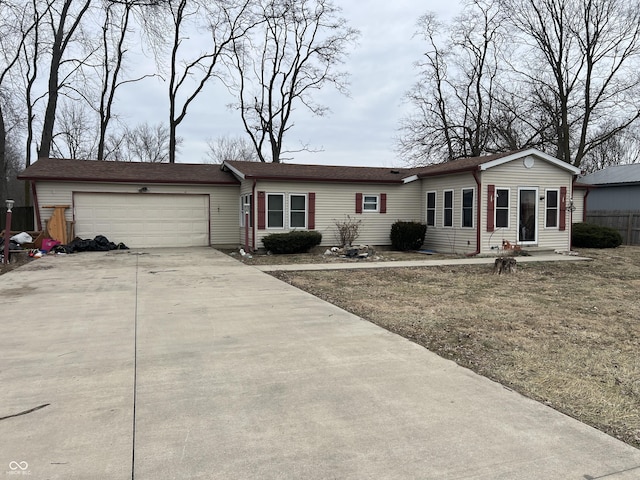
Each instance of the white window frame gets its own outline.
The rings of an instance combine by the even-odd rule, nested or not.
[[[539,196],[539,187],[518,187],[517,207],[517,226],[518,230],[517,235],[518,242],[522,245],[537,245],[540,229],[539,211],[540,207]],[[522,220],[520,211],[521,207],[521,196],[523,191],[533,191],[534,195],[535,207],[533,216],[535,223],[534,239],[528,241],[521,239]]]
[[[380,210],[380,194],[364,194],[363,192],[362,199],[362,213],[378,213]],[[375,198],[375,209],[368,209],[364,207],[367,205],[371,205],[373,202],[366,202],[367,198]]]
[[[425,207],[426,216],[425,217],[425,223],[429,226],[435,227],[436,225],[437,217],[436,213],[437,209],[437,191],[427,191],[425,201],[426,202]],[[428,221],[429,215],[429,211],[433,211],[433,223],[430,224]],[[433,195],[433,207],[429,209],[429,195]]]
[[[442,222],[443,228],[453,228],[454,222],[455,193],[454,190],[450,189],[448,190],[443,190],[442,218]],[[445,225],[446,215],[446,211],[451,209],[451,225]],[[451,207],[446,207],[446,201],[447,193],[451,193]]]
[[[560,189],[545,189],[545,207],[544,228],[547,229],[559,230],[560,210]],[[550,209],[548,204],[549,192],[556,192],[556,205],[554,208],[556,211],[556,217],[555,226],[548,226],[547,220],[548,218],[548,213]]]
[[[475,224],[474,220],[475,204],[475,188],[471,187],[461,188],[461,204],[460,208],[461,216],[460,222],[461,228],[474,228]],[[471,226],[464,226],[464,212],[465,208],[464,203],[464,193],[467,191],[471,191],[472,195],[471,210]]]
[[[265,200],[265,205],[266,229],[272,229],[283,230],[286,228],[285,215],[286,209],[286,205],[285,201],[286,197],[284,193],[275,193],[267,192]],[[269,197],[271,197],[280,196],[282,199],[282,226],[271,226],[269,222],[270,221],[269,208]]]
[[[290,193],[289,196],[288,213],[289,229],[308,229],[308,195],[300,193]],[[292,221],[291,215],[295,212],[299,213],[302,212],[304,213],[304,226],[300,227],[301,226],[292,226]],[[292,197],[304,197],[304,210],[293,210],[292,205]]]
[[[510,229],[510,222],[511,196],[511,189],[509,188],[495,187],[494,214],[494,225],[495,229]],[[498,209],[507,211],[507,226],[498,226],[497,221],[497,213]],[[498,192],[500,191],[507,192],[507,207],[498,207]]]

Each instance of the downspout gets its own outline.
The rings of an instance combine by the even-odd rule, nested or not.
[[[35,210],[36,226],[36,230],[40,231],[42,230],[42,226],[41,217],[39,209],[39,204],[36,189],[35,181],[30,181],[31,185],[33,201],[33,207]]]
[[[477,191],[476,224],[476,251],[467,255],[468,256],[474,256],[480,254],[481,246],[481,183],[478,172],[480,170],[473,170],[472,173],[477,185]]]
[[[256,188],[257,180],[255,179],[253,180],[252,195],[253,202],[252,211],[252,219],[253,217],[252,226],[252,244],[254,253],[256,250],[256,226],[257,218],[256,211],[257,205]]]

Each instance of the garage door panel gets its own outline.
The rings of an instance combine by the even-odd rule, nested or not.
[[[196,246],[209,246],[209,196],[198,194],[113,194],[76,192],[74,196],[74,210],[76,235],[82,238],[92,238],[98,235],[103,235],[116,243],[122,242],[133,248],[148,247]]]

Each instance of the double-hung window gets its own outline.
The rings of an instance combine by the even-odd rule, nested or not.
[[[473,214],[474,192],[474,188],[462,189],[462,227],[467,228],[473,228]]]
[[[545,207],[546,205],[545,226],[547,228],[557,228],[559,225],[559,194],[558,190],[546,190],[545,196],[546,200]]]
[[[284,194],[276,193],[266,193],[267,213],[267,228],[284,228],[284,201],[285,197]]]
[[[496,189],[495,212],[495,228],[509,228],[509,199],[510,191],[507,189]]]
[[[435,226],[436,216],[436,192],[427,192],[426,205],[426,222],[427,226]]]
[[[379,195],[368,195],[364,194],[363,197],[363,212],[379,212]]]
[[[298,228],[307,229],[307,195],[303,194],[291,194],[289,197],[289,228]]]
[[[453,197],[454,193],[453,190],[444,190],[443,215],[443,227],[453,227],[453,204],[454,202]]]

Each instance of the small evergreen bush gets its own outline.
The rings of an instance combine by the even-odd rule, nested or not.
[[[612,228],[586,223],[577,223],[573,225],[572,234],[572,246],[580,248],[615,248],[621,245],[623,241],[622,237],[618,231]]]
[[[263,238],[262,242],[266,250],[274,254],[284,254],[303,253],[307,252],[312,248],[320,244],[322,240],[322,233],[315,231],[292,231],[287,233],[277,233],[271,234]]]
[[[419,222],[405,221],[397,221],[392,225],[391,230],[390,237],[393,249],[401,251],[413,250],[417,250],[423,245],[427,229],[427,225]]]

